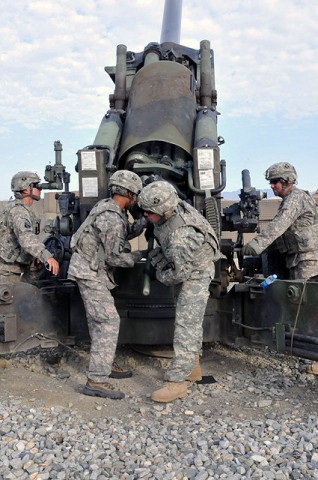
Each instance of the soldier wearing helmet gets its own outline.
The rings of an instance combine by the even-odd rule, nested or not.
[[[282,186],[284,189],[288,188],[288,185],[291,185],[297,182],[297,173],[293,165],[287,162],[279,162],[269,167],[265,173],[265,177],[272,185],[271,181],[277,179],[281,180]]]
[[[209,287],[211,280],[214,276],[214,262],[219,258],[219,247],[217,238],[213,229],[206,219],[194,208],[184,201],[179,200],[177,192],[171,184],[165,181],[156,181],[145,186],[138,197],[138,204],[144,211],[144,216],[154,224],[154,234],[159,246],[150,252],[151,262],[156,270],[156,279],[166,285],[175,285],[176,305],[174,340],[174,356],[166,374],[167,381],[163,387],[152,393],[152,400],[160,402],[169,402],[187,395],[187,381],[201,380],[202,376],[199,358],[201,350],[203,334],[202,324],[209,295]]]
[[[140,177],[135,173],[131,171],[127,170],[119,170],[114,173],[111,177],[109,182],[109,186],[112,194],[116,193],[122,196],[127,197],[129,192],[133,194],[134,201],[136,197],[140,192],[142,188],[142,183]]]
[[[40,178],[37,173],[26,171],[22,171],[17,173],[12,177],[11,184],[11,189],[14,194],[15,198],[21,199],[26,198],[31,198],[35,200],[40,200],[40,190],[41,190],[40,183]],[[39,192],[33,192],[34,189],[38,190]]]
[[[280,162],[270,166],[265,173],[265,177],[269,182],[275,196],[281,197],[282,201],[276,215],[266,228],[261,231],[254,239],[244,246],[243,251],[243,255],[259,255],[275,242],[280,252],[285,255],[287,269],[289,270],[289,279],[308,279],[318,275],[318,217],[316,204],[312,196],[307,192],[297,188],[295,184],[297,180],[297,173],[293,165],[287,162]]]
[[[179,202],[179,198],[177,193],[174,187],[169,183],[165,181],[157,181],[152,183],[148,186],[143,189],[138,199],[138,203],[140,207],[144,210],[146,217],[149,217],[149,214],[154,214],[161,218],[166,219],[170,217],[173,213]],[[152,221],[152,223],[157,223],[157,221]]]
[[[111,291],[116,285],[114,278],[114,267],[123,267],[132,268],[143,256],[145,252],[137,251],[132,252],[128,240],[139,234],[141,229],[134,229],[134,225],[128,221],[127,210],[132,208],[136,204],[137,196],[143,186],[140,177],[133,172],[126,170],[119,170],[112,175],[109,182],[111,197],[98,202],[72,238],[71,245],[73,252],[69,267],[68,276],[77,282],[84,303],[91,341],[90,359],[87,373],[87,382],[83,391],[86,395],[120,399],[124,397],[124,393],[114,389],[113,385],[109,382],[109,378],[127,378],[133,374],[129,371],[123,371],[115,367],[113,363],[117,344],[120,322],[120,318],[115,306]]]
[[[49,270],[56,276],[59,271],[59,264],[38,237],[39,229],[39,222],[35,215],[30,208],[35,200],[39,201],[41,194],[40,178],[36,173],[27,171],[22,171],[17,173],[12,177],[11,184],[11,189],[15,196],[15,200],[11,201],[5,206],[1,216],[0,227],[1,242],[0,243],[0,282],[17,282],[21,280],[27,282],[33,283],[34,279],[31,273],[33,261],[36,259],[47,265]]]

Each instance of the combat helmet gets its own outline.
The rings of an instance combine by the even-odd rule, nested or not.
[[[13,176],[11,182],[11,188],[12,192],[14,192],[16,198],[22,198],[22,196],[21,192],[26,189],[36,185],[37,186],[41,180],[39,176],[36,173],[28,171],[20,171]]]
[[[126,196],[127,194],[127,190],[137,195],[138,195],[142,188],[142,182],[139,176],[135,173],[131,171],[127,170],[118,170],[110,177],[109,184],[112,193],[117,193]]]
[[[265,175],[266,180],[279,179],[281,179],[289,183],[295,183],[297,179],[297,173],[294,167],[294,166],[287,162],[280,162],[272,165],[266,170]]]
[[[165,216],[168,212],[172,212],[179,203],[179,198],[176,190],[169,182],[160,180],[149,184],[143,188],[138,198],[138,203],[139,207],[146,211],[158,214],[161,216]]]

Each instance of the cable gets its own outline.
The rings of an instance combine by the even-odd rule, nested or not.
[[[301,295],[299,301],[298,307],[294,324],[292,331],[291,339],[290,354],[292,357],[293,353],[293,346],[294,336],[299,316],[300,309],[301,305],[308,279],[306,279],[304,283]]]

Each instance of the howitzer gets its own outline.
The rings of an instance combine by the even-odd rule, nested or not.
[[[243,258],[241,252],[244,241],[244,234],[257,232],[259,229],[259,203],[262,199],[267,198],[267,193],[260,190],[258,190],[251,186],[250,172],[246,169],[242,171],[242,188],[239,195],[240,201],[233,204],[223,209],[222,226],[223,231],[236,231],[237,235],[236,242],[227,242],[227,249],[224,245],[224,251],[233,270],[232,280],[237,280],[242,279],[242,272],[235,268],[234,253],[237,253],[238,264],[241,269],[243,268]]]
[[[223,258],[218,261],[204,320],[204,341],[236,342],[268,345],[281,351],[289,349],[292,342],[297,340],[297,350],[310,357],[315,355],[315,309],[318,285],[313,282],[288,281],[282,276],[265,291],[260,285],[262,279],[278,267],[279,260],[271,261],[272,253],[268,252],[246,264],[240,254],[245,235],[256,232],[259,227],[259,203],[266,195],[252,186],[248,169],[242,172],[242,188],[237,202],[222,211],[221,196],[226,186],[226,161],[220,158],[220,148],[224,140],[218,133],[218,116],[214,69],[214,53],[208,40],[202,40],[196,50],[180,44],[182,0],[166,0],[160,42],[149,43],[142,52],[129,51],[125,45],[117,45],[116,66],[106,66],[105,70],[114,83],[114,91],[109,96],[109,106],[92,143],[79,149],[77,153],[78,197],[68,189],[69,180],[60,158],[62,148],[59,142],[55,142],[56,164],[45,168],[46,188],[66,187],[58,196],[61,215],[53,224],[51,235],[46,241],[61,263],[61,273],[58,279],[52,279],[46,273],[31,293],[44,300],[44,306],[38,301],[38,318],[44,308],[50,319],[43,326],[16,314],[22,310],[13,298],[26,302],[26,294],[4,294],[0,298],[0,353],[29,347],[28,337],[40,332],[69,341],[80,341],[88,338],[85,312],[76,284],[67,279],[67,268],[71,252],[69,246],[71,237],[96,203],[109,195],[108,186],[110,175],[118,169],[128,169],[138,173],[145,184],[154,180],[164,179],[174,185],[180,198],[190,203],[208,219],[219,237]],[[155,280],[149,262],[140,261],[133,269],[117,269],[116,278],[118,286],[114,291],[115,302],[121,317],[119,342],[134,344],[169,344],[173,337],[175,308],[173,287],[166,287]],[[237,232],[236,241],[223,238],[224,232]],[[144,249],[145,240],[142,235],[138,241]],[[3,292],[11,292],[11,285]],[[32,347],[38,337],[33,337]]]

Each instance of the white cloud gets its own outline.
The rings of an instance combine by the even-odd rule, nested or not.
[[[195,2],[197,32],[211,40],[211,45],[214,49],[215,55],[218,95],[227,105],[227,113],[231,115],[247,114],[256,116],[266,113],[272,114],[277,112],[291,119],[295,114],[305,116],[316,115],[318,104],[318,88],[316,78],[318,62],[318,44],[316,33],[318,26],[318,7],[315,2],[280,1],[267,1],[258,2],[219,2],[209,2],[209,18],[204,13],[207,2]],[[186,7],[186,26],[191,35],[195,35],[195,28],[191,21],[191,5]]]
[[[31,128],[46,122],[62,122],[66,120],[79,127],[85,114],[90,116],[92,120],[85,119],[85,124],[94,122],[97,115],[101,115],[108,105],[108,95],[114,87],[103,70],[104,65],[115,64],[116,44],[125,42],[130,50],[141,51],[149,41],[159,41],[164,1],[155,2],[142,0],[132,3],[127,0],[102,2],[98,0],[82,1],[56,0],[20,2],[20,8],[7,0],[3,0],[1,9],[2,21],[1,82],[2,96],[1,105],[2,129],[9,129],[18,122]],[[200,39],[209,39],[215,54],[216,74],[220,103],[226,107],[227,115],[245,115],[280,114],[289,118],[316,115],[318,104],[318,42],[316,34],[318,27],[318,5],[312,1],[284,0],[280,1],[266,0],[261,2],[232,0],[228,2],[203,0],[197,1],[184,0],[181,36],[181,44],[199,49]]]

